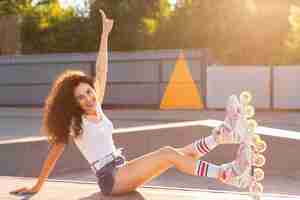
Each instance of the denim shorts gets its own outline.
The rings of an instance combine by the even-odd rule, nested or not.
[[[110,195],[112,191],[115,181],[115,177],[118,167],[124,164],[125,162],[125,158],[122,156],[117,157],[117,158],[100,169],[101,170],[96,171],[97,182],[99,187],[100,187],[102,194],[106,195]]]

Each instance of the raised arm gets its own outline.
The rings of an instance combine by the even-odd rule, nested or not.
[[[101,37],[99,50],[96,62],[96,72],[95,87],[98,100],[101,104],[102,104],[105,92],[106,82],[107,82],[108,54],[108,37],[110,32],[111,32],[113,25],[113,21],[112,19],[108,19],[103,11],[100,8],[99,12],[101,13],[102,19],[102,32]]]
[[[57,161],[63,152],[65,147],[65,144],[60,143],[58,144],[54,144],[51,148],[48,154],[47,158],[44,162],[40,175],[36,183],[33,187],[29,188],[25,187],[15,190],[10,193],[14,194],[25,194],[30,193],[28,194],[36,193],[40,190],[43,184],[53,169]]]

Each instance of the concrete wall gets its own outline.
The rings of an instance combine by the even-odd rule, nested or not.
[[[128,53],[124,52],[114,52],[109,55],[109,61],[108,82],[104,104],[111,105],[117,104],[120,105],[150,105],[158,106],[164,93],[164,89],[170,77],[172,71],[181,50],[161,50],[159,51],[144,51]],[[96,56],[95,52],[87,54],[73,54],[10,56],[0,56],[0,88],[6,95],[0,97],[0,106],[9,105],[42,105],[45,98],[51,86],[52,81],[56,78],[57,75],[66,69],[77,69],[85,71],[88,75],[94,75],[94,71]],[[204,90],[204,86],[200,87],[201,78],[205,72],[205,68],[209,63],[211,59],[206,49],[184,51],[185,56],[192,74],[200,89]]]
[[[273,88],[274,94],[274,107],[278,108],[279,109],[300,109],[300,66],[282,66],[274,68],[273,72],[274,80]]]
[[[66,69],[70,68],[75,69],[79,69],[87,73],[87,74],[91,74],[91,64],[87,63],[79,63],[75,65],[66,63],[66,64],[39,63],[35,63],[29,64],[28,63],[21,65],[23,64],[9,65],[5,66],[1,65],[0,70],[0,91],[6,95],[0,95],[0,104],[11,105],[24,105],[39,104],[43,104],[44,100],[50,89],[51,84],[57,75]]]
[[[242,91],[247,90],[253,93],[254,97],[254,104],[257,108],[264,109],[300,109],[299,81],[300,73],[300,66],[214,66],[210,53],[205,49],[184,51],[188,66],[199,92],[203,99],[205,107],[214,109],[224,108],[228,96],[232,94],[238,94]],[[109,55],[109,62],[108,81],[104,103],[106,105],[146,106],[150,106],[158,108],[180,52],[180,50],[161,50],[159,51],[119,52],[114,52]],[[78,69],[83,71],[90,75],[94,75],[94,71],[96,56],[95,52],[85,54],[62,54],[40,55],[14,56],[0,56],[0,91],[6,95],[0,95],[0,106],[37,105],[42,105],[54,79],[56,78],[58,74],[67,69]]]
[[[232,94],[239,94],[245,90],[250,91],[254,97],[253,101],[254,105],[258,108],[271,108],[270,104],[271,72],[271,68],[266,66],[210,66],[207,70],[207,108],[224,108],[226,103],[226,99]]]
[[[112,62],[110,66],[110,70],[108,79],[109,83],[105,99],[105,104],[128,104],[149,105],[157,104],[160,98],[158,91],[160,60],[146,60],[136,61],[124,61]]]

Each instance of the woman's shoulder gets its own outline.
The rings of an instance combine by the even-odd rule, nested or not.
[[[98,114],[99,114],[104,121],[109,121],[107,120],[111,121],[110,120],[108,117],[108,115],[107,117],[103,110],[102,105],[101,103],[97,103],[96,109]]]
[[[103,114],[102,103],[98,102],[96,104],[96,111],[99,113]]]

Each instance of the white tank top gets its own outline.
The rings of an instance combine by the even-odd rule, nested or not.
[[[116,148],[114,144],[112,136],[112,132],[114,128],[112,122],[105,116],[99,103],[97,103],[96,110],[98,117],[101,116],[101,122],[94,122],[90,121],[83,116],[82,117],[82,128],[83,134],[75,138],[73,137],[75,143],[80,151],[90,164],[97,160],[98,160],[113,152],[116,152]]]

